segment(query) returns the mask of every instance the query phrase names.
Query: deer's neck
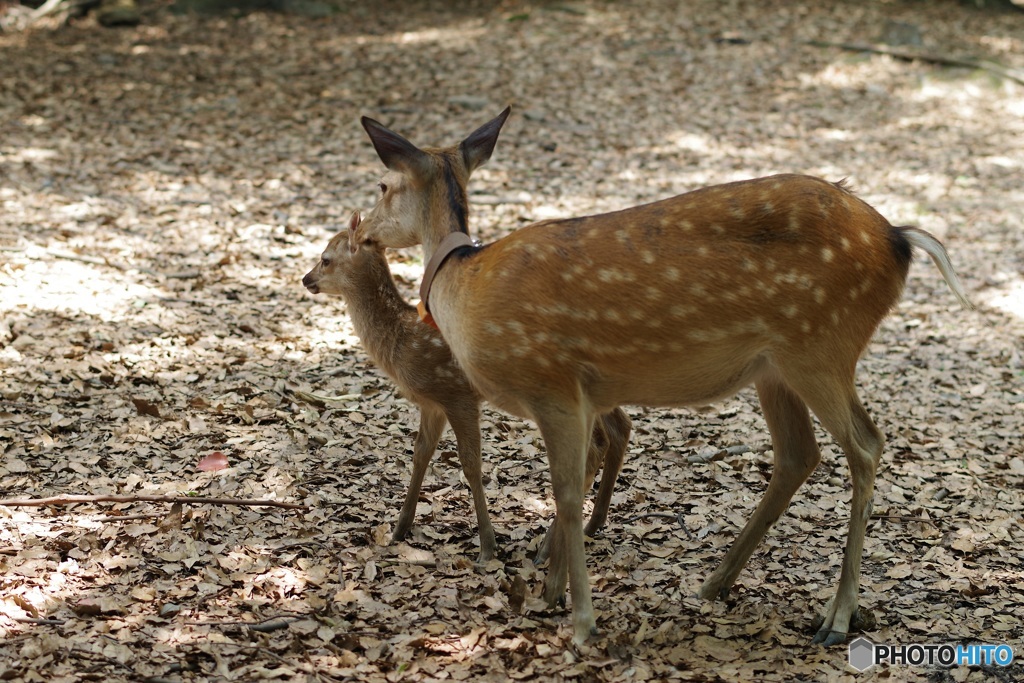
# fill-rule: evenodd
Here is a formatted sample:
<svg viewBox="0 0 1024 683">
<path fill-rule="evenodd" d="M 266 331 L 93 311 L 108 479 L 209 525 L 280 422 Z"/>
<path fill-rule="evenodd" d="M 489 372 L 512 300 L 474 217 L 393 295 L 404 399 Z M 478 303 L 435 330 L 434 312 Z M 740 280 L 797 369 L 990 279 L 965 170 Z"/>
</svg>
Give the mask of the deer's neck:
<svg viewBox="0 0 1024 683">
<path fill-rule="evenodd" d="M 424 239 L 423 246 L 424 264 L 428 263 L 433 253 L 449 233 L 458 231 L 468 234 L 469 205 L 465 183 L 467 179 L 460 176 L 450 155 L 444 154 L 440 156 L 441 163 L 441 181 L 435 191 L 441 193 L 431 205 L 427 222 L 430 227 L 429 234 Z"/>
</svg>

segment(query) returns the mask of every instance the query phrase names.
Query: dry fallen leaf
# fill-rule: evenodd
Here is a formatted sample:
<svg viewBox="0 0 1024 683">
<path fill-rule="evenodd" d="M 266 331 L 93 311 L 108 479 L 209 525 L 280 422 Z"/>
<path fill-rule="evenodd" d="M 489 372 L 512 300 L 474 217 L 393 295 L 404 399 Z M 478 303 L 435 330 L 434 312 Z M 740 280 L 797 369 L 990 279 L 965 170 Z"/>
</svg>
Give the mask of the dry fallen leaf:
<svg viewBox="0 0 1024 683">
<path fill-rule="evenodd" d="M 197 464 L 197 469 L 201 471 L 217 471 L 229 467 L 228 459 L 225 454 L 219 451 L 215 451 L 202 458 Z"/>
<path fill-rule="evenodd" d="M 131 399 L 139 415 L 150 416 L 160 418 L 161 416 L 158 406 L 155 404 L 142 398 L 132 397 Z"/>
</svg>

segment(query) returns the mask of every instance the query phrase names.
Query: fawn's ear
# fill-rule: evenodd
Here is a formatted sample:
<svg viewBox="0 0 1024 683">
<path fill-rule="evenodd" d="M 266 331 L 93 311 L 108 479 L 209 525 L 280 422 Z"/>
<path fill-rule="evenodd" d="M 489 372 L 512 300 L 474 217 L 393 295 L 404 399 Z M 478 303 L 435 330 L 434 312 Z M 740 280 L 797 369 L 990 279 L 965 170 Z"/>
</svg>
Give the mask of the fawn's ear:
<svg viewBox="0 0 1024 683">
<path fill-rule="evenodd" d="M 429 155 L 400 135 L 388 129 L 378 122 L 364 115 L 360 121 L 368 134 L 380 158 L 386 167 L 391 170 L 414 175 L 425 172 L 430 168 Z"/>
<path fill-rule="evenodd" d="M 502 127 L 509 115 L 511 110 L 510 105 L 496 117 L 476 130 L 460 143 L 459 148 L 462 154 L 468 173 L 471 173 L 490 158 Z"/>
<path fill-rule="evenodd" d="M 359 248 L 359 243 L 358 228 L 361 222 L 361 217 L 360 212 L 357 210 L 351 214 L 349 221 L 348 234 L 348 238 L 349 254 L 355 254 Z"/>
</svg>

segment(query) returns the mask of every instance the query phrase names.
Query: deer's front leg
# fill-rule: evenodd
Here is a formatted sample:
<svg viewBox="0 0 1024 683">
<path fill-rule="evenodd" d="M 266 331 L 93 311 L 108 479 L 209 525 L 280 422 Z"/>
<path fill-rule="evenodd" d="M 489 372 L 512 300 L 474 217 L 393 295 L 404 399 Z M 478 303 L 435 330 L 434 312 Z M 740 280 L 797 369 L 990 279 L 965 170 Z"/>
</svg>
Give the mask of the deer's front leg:
<svg viewBox="0 0 1024 683">
<path fill-rule="evenodd" d="M 537 420 L 547 449 L 556 506 L 556 516 L 550 564 L 544 592 L 545 600 L 553 606 L 564 595 L 567 578 L 571 592 L 575 643 L 581 643 L 597 631 L 593 610 L 584 547 L 582 521 L 583 482 L 585 478 L 587 444 L 593 419 L 578 406 L 550 404 L 533 413 L 540 416 Z"/>
</svg>

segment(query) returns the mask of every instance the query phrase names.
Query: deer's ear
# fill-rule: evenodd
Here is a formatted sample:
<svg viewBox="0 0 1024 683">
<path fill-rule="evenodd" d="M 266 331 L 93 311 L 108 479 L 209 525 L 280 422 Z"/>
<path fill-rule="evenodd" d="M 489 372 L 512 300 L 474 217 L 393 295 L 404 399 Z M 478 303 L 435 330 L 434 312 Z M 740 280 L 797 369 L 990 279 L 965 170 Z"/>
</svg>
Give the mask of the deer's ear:
<svg viewBox="0 0 1024 683">
<path fill-rule="evenodd" d="M 355 210 L 351 215 L 349 219 L 349 231 L 353 232 L 357 229 L 361 222 L 361 215 L 359 211 Z"/>
<path fill-rule="evenodd" d="M 388 169 L 399 172 L 413 175 L 423 173 L 429 169 L 429 155 L 400 135 L 388 129 L 378 122 L 364 115 L 360 120 L 371 140 L 381 160 Z"/>
<path fill-rule="evenodd" d="M 468 136 L 459 146 L 468 172 L 471 173 L 490 158 L 502 127 L 510 113 L 512 107 L 507 107 L 499 115 L 479 128 Z"/>
</svg>

